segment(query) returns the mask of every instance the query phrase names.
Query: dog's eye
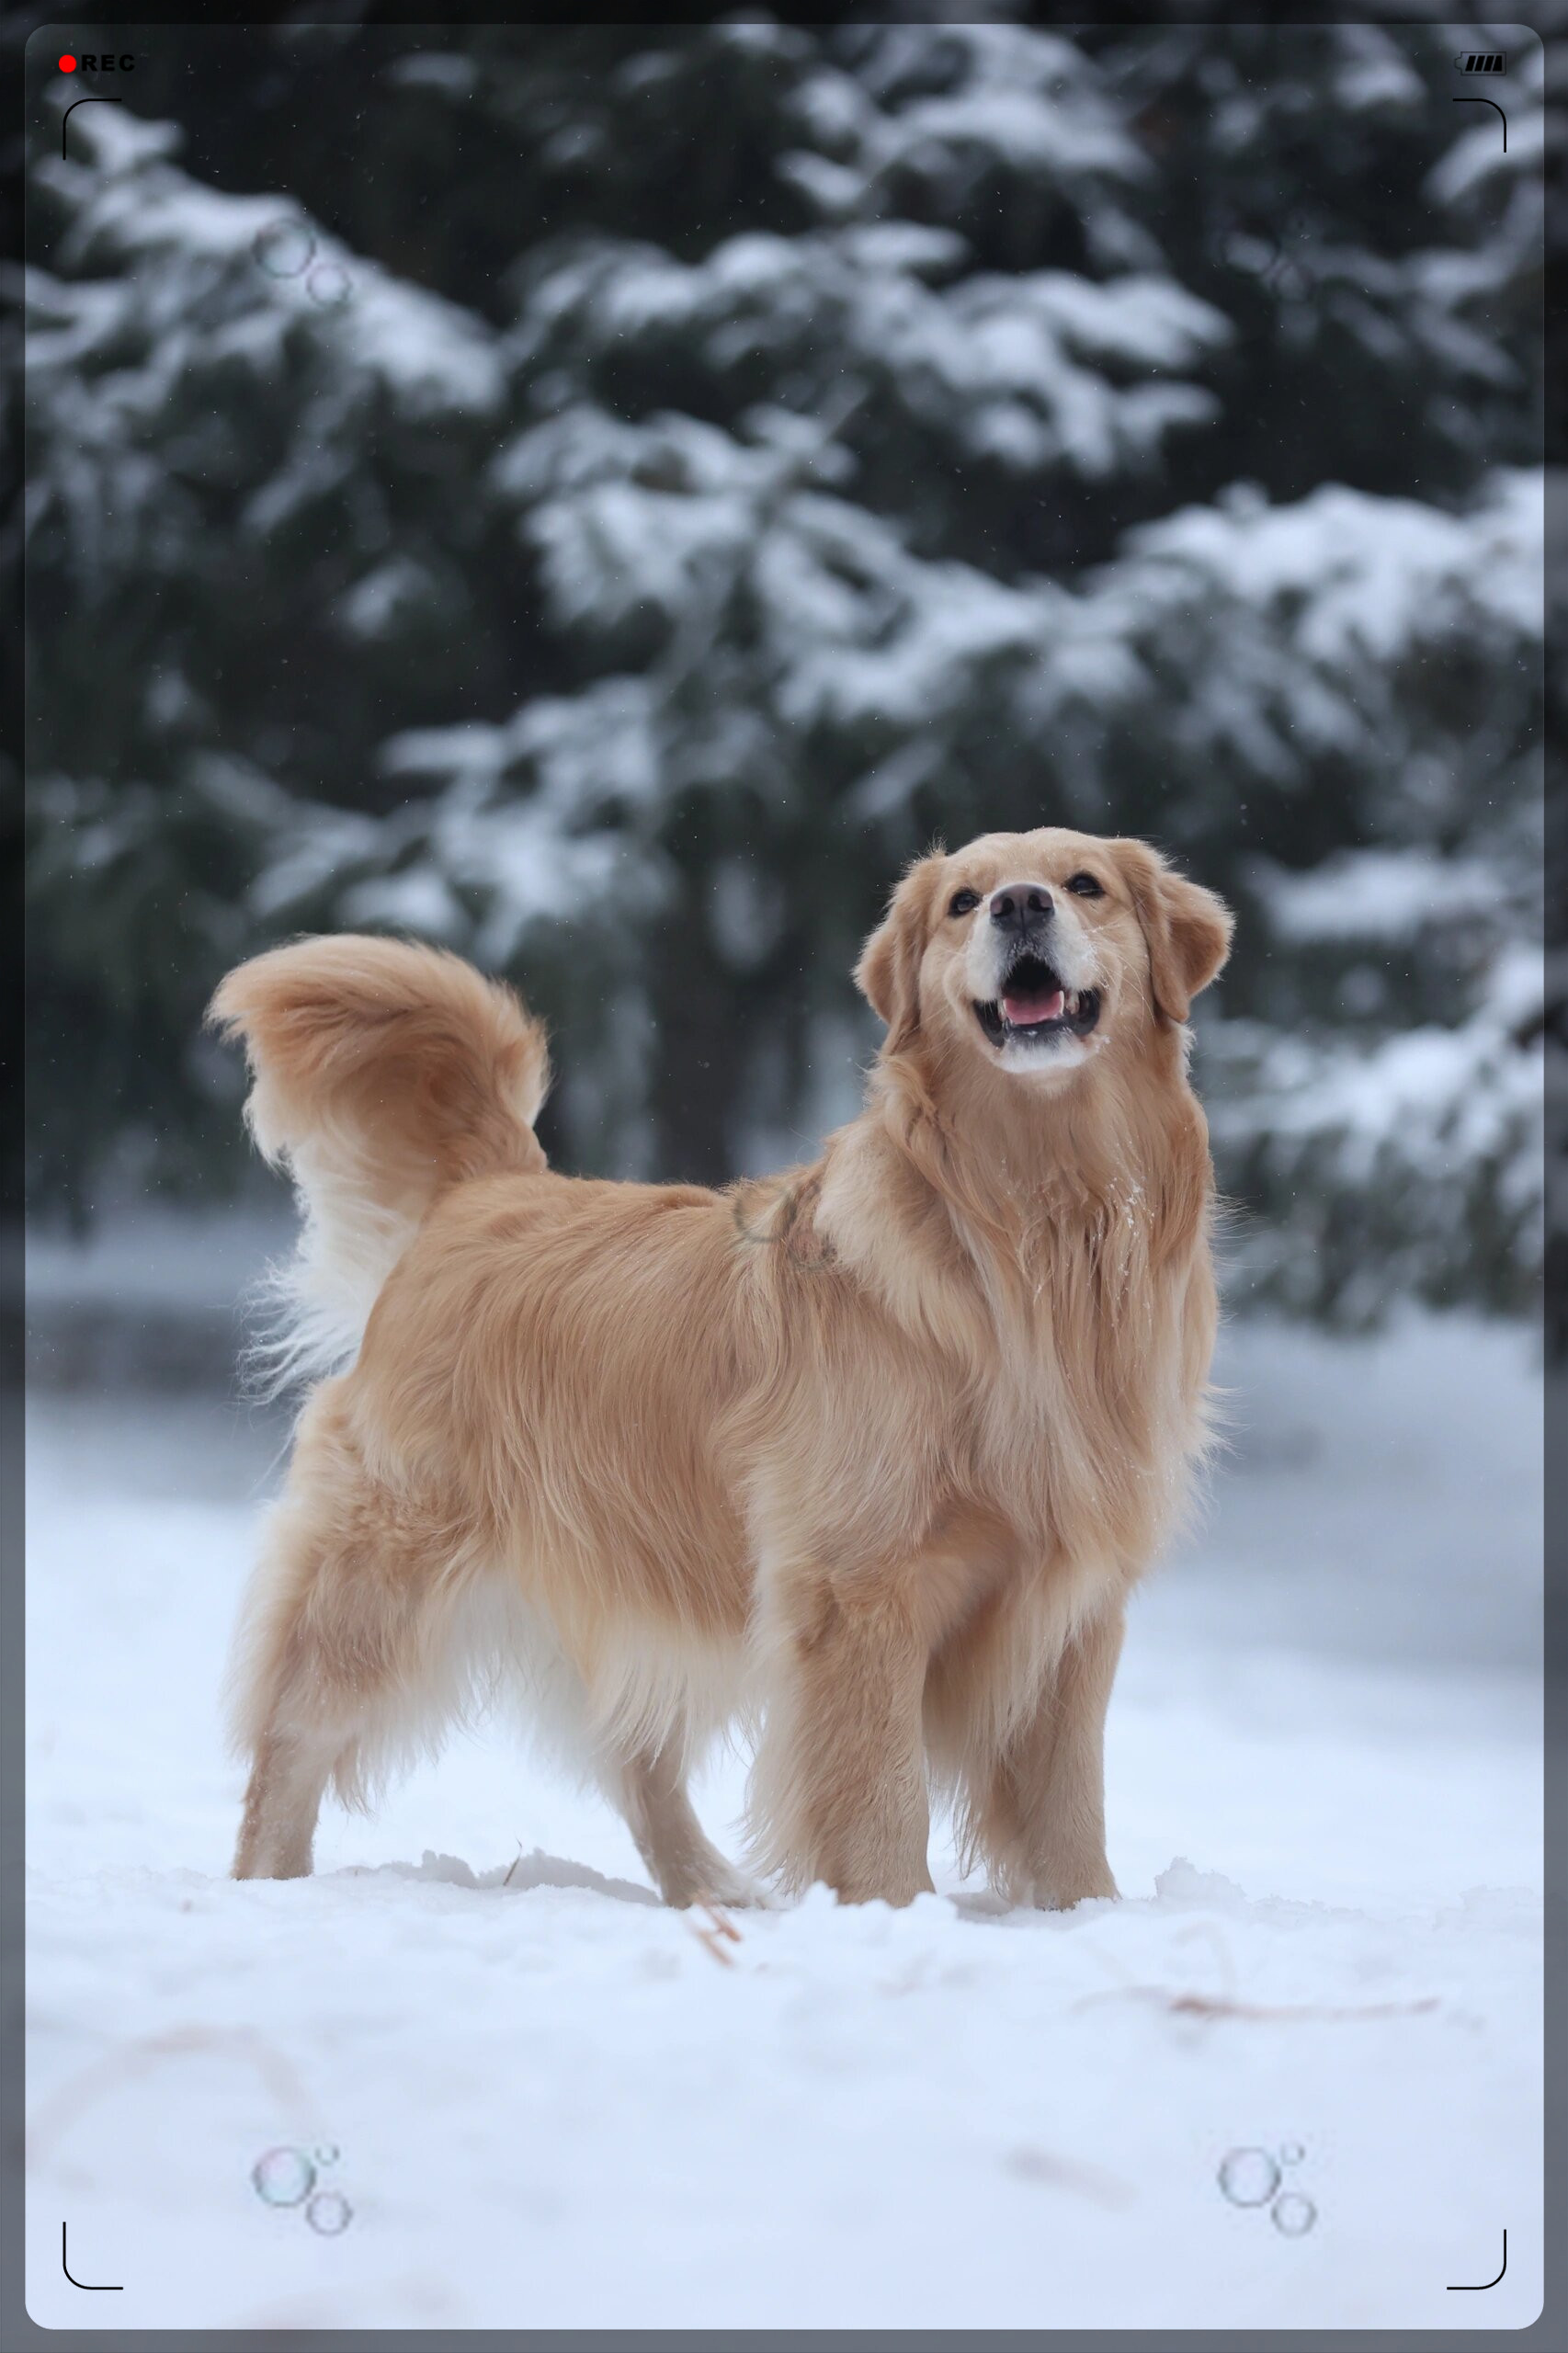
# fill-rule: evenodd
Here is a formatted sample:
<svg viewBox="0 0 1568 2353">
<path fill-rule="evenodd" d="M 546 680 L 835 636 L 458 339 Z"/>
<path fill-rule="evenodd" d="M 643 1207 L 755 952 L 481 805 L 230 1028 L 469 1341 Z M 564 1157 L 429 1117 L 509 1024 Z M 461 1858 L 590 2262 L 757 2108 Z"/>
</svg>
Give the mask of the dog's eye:
<svg viewBox="0 0 1568 2353">
<path fill-rule="evenodd" d="M 949 904 L 949 915 L 954 917 L 960 917 L 974 910 L 980 903 L 978 893 L 972 890 L 963 889 L 957 892 Z"/>
<path fill-rule="evenodd" d="M 1096 878 L 1085 871 L 1081 871 L 1069 878 L 1065 887 L 1070 892 L 1086 897 L 1098 897 L 1104 895 L 1103 887 Z"/>
</svg>

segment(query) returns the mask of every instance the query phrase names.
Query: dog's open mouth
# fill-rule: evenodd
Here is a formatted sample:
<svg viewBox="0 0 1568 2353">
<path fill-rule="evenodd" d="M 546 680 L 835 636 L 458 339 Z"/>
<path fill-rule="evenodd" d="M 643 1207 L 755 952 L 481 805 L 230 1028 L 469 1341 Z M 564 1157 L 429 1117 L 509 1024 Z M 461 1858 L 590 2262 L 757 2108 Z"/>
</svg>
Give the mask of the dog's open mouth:
<svg viewBox="0 0 1568 2353">
<path fill-rule="evenodd" d="M 1085 1037 L 1096 1026 L 1100 1009 L 1100 994 L 1095 990 L 1069 991 L 1048 963 L 1027 952 L 1013 962 L 998 1000 L 975 1004 L 975 1013 L 990 1042 L 1001 1046 L 1012 1040 L 1049 1040 L 1063 1035 Z"/>
</svg>

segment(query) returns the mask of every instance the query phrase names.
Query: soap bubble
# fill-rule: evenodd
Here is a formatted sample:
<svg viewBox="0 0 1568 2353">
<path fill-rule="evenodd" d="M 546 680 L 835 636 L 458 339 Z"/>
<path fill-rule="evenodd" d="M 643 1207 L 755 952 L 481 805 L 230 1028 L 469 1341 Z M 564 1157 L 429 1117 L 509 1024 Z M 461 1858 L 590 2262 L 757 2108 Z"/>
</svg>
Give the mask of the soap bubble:
<svg viewBox="0 0 1568 2353">
<path fill-rule="evenodd" d="M 324 309 L 339 308 L 347 301 L 352 289 L 348 274 L 339 264 L 325 261 L 312 268 L 306 280 L 306 289 L 312 301 Z"/>
<path fill-rule="evenodd" d="M 1278 2156 L 1282 2165 L 1293 2165 L 1300 2162 L 1304 2155 L 1304 2149 L 1301 2143 L 1292 2142 L 1282 2145 Z"/>
<path fill-rule="evenodd" d="M 1231 2150 L 1221 2161 L 1218 2174 L 1219 2186 L 1226 2198 L 1238 2206 L 1251 2208 L 1266 2206 L 1279 2188 L 1280 2174 L 1273 2157 L 1264 2149 L 1250 2147 Z"/>
<path fill-rule="evenodd" d="M 315 2169 L 310 2158 L 301 2150 L 290 2147 L 277 2147 L 262 2154 L 252 2169 L 253 2185 L 264 2202 L 281 2209 L 301 2205 L 315 2185 Z"/>
<path fill-rule="evenodd" d="M 257 233 L 253 244 L 255 258 L 269 275 L 281 278 L 296 277 L 305 270 L 314 255 L 314 240 L 301 223 L 286 220 L 274 222 Z"/>
<path fill-rule="evenodd" d="M 1317 2219 L 1317 2211 L 1312 2200 L 1298 2193 L 1286 2191 L 1275 2200 L 1271 2211 L 1275 2227 L 1287 2236 L 1303 2235 L 1312 2228 Z"/>
<path fill-rule="evenodd" d="M 326 2143 L 317 2148 L 314 2154 L 316 2163 L 321 2165 L 329 2165 L 336 2163 L 340 2155 L 340 2151 L 336 2144 Z"/>
<path fill-rule="evenodd" d="M 335 2191 L 319 2191 L 310 2199 L 305 2210 L 305 2219 L 312 2228 L 323 2235 L 339 2235 L 347 2228 L 352 2216 L 352 2210 L 347 2199 Z"/>
</svg>

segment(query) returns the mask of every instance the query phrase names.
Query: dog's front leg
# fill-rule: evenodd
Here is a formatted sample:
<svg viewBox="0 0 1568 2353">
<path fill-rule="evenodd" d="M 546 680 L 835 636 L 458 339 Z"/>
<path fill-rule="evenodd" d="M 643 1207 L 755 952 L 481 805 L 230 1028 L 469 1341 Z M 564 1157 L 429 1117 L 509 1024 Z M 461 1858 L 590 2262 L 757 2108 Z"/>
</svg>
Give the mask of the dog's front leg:
<svg viewBox="0 0 1568 2353">
<path fill-rule="evenodd" d="M 1118 1892 L 1107 1859 L 1104 1800 L 1104 1730 L 1109 1697 L 1124 1634 L 1124 1612 L 1119 1603 L 1077 1630 L 1044 1687 L 1032 1716 L 996 1758 L 985 1786 L 976 1793 L 975 1826 L 993 1880 L 1014 1901 L 1051 1908 L 1067 1908 L 1088 1897 L 1115 1897 Z"/>
<path fill-rule="evenodd" d="M 929 1812 L 922 1733 L 922 1704 L 929 1643 L 901 1600 L 883 1582 L 811 1570 L 794 1573 L 771 1602 L 767 1723 L 750 1781 L 748 1814 L 756 1865 L 792 1891 L 823 1881 L 845 1901 L 905 1904 L 934 1887 L 927 1866 Z"/>
</svg>

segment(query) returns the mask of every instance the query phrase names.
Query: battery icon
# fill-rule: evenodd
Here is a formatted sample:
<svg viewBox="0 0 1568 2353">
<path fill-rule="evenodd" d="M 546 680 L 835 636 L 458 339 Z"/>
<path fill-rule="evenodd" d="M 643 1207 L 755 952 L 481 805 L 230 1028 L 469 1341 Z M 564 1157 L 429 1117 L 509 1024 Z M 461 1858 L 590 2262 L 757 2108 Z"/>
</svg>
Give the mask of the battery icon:
<svg viewBox="0 0 1568 2353">
<path fill-rule="evenodd" d="M 1503 52 L 1461 52 L 1456 55 L 1454 62 L 1460 71 L 1467 74 L 1501 74 L 1506 73 L 1506 55 Z"/>
</svg>

